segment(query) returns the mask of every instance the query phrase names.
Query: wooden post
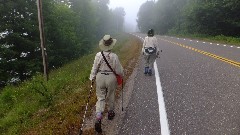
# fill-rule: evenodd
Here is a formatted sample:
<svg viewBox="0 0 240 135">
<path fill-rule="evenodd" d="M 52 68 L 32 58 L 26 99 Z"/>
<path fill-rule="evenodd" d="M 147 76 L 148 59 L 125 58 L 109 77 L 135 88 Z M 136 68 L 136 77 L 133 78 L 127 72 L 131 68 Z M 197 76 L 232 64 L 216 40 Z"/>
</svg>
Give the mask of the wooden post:
<svg viewBox="0 0 240 135">
<path fill-rule="evenodd" d="M 45 46 L 45 42 L 44 31 L 43 22 L 42 7 L 42 2 L 41 0 L 37 0 L 38 16 L 39 26 L 40 36 L 41 46 L 42 54 L 43 62 L 44 72 L 45 80 L 48 81 L 48 67 L 47 58 L 47 54 Z"/>
</svg>

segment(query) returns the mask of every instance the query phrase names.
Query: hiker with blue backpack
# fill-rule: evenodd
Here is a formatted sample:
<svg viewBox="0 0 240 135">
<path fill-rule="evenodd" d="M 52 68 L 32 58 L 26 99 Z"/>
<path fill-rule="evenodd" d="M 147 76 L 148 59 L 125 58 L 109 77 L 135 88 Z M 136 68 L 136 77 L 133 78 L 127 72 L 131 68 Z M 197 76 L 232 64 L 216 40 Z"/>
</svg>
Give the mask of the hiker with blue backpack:
<svg viewBox="0 0 240 135">
<path fill-rule="evenodd" d="M 153 29 L 149 29 L 147 35 L 144 40 L 142 50 L 142 52 L 144 56 L 144 74 L 147 74 L 152 75 L 153 65 L 154 62 L 157 57 L 158 57 L 159 53 L 159 49 L 157 43 L 157 39 L 154 35 L 154 31 Z"/>
<path fill-rule="evenodd" d="M 118 85 L 122 83 L 123 72 L 123 68 L 121 64 L 117 55 L 111 51 L 115 45 L 117 41 L 118 40 L 114 39 L 109 35 L 105 35 L 99 42 L 99 46 L 101 50 L 101 51 L 96 54 L 94 62 L 89 79 L 93 82 L 96 80 L 96 94 L 97 98 L 96 107 L 96 113 L 95 130 L 99 133 L 103 132 L 102 131 L 101 125 L 101 121 L 103 117 L 103 113 L 105 109 L 105 105 L 107 102 L 108 106 L 108 120 L 112 120 L 114 118 L 115 114 L 114 110 L 115 104 L 115 92 Z"/>
</svg>

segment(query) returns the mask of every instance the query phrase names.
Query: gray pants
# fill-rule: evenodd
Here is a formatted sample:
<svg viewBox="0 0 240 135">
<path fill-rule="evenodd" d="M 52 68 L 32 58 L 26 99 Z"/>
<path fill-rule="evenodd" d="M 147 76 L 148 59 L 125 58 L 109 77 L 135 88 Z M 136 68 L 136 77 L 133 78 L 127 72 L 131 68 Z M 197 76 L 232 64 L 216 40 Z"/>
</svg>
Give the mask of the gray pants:
<svg viewBox="0 0 240 135">
<path fill-rule="evenodd" d="M 116 76 L 112 73 L 106 73 L 109 75 L 102 74 L 99 72 L 96 77 L 96 91 L 97 99 L 96 108 L 96 112 L 104 112 L 106 101 L 108 105 L 108 111 L 110 110 L 114 110 L 115 100 L 115 93 L 117 86 L 117 81 Z"/>
<path fill-rule="evenodd" d="M 155 60 L 157 57 L 157 55 L 155 54 L 151 54 L 153 55 L 144 55 L 144 61 L 145 59 L 144 64 L 145 67 L 149 67 L 151 70 L 153 68 L 153 64 Z"/>
</svg>

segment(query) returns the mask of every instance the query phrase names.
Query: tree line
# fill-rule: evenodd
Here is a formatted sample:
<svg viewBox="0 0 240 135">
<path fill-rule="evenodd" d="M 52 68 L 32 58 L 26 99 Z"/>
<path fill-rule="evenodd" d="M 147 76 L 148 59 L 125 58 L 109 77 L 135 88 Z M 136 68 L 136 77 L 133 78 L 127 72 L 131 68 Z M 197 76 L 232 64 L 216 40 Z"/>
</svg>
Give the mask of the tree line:
<svg viewBox="0 0 240 135">
<path fill-rule="evenodd" d="M 140 31 L 145 33 L 149 28 L 153 28 L 159 34 L 165 34 L 169 33 L 178 34 L 194 34 L 211 36 L 224 35 L 224 36 L 239 37 L 240 35 L 240 0 L 158 0 L 157 2 L 153 1 L 148 1 L 141 5 L 140 9 L 139 9 L 137 21 L 138 27 Z"/>
<path fill-rule="evenodd" d="M 60 67 L 70 61 L 78 58 L 88 53 L 90 53 L 95 46 L 97 41 L 105 34 L 109 33 L 111 34 L 115 34 L 123 30 L 123 26 L 125 13 L 124 9 L 120 7 L 113 9 L 108 8 L 109 0 L 42 0 L 43 6 L 43 15 L 45 38 L 48 60 L 49 70 Z M 0 80 L 0 87 L 4 87 L 5 85 L 23 81 L 38 73 L 43 71 L 39 34 L 38 19 L 36 0 L 0 0 Z"/>
</svg>

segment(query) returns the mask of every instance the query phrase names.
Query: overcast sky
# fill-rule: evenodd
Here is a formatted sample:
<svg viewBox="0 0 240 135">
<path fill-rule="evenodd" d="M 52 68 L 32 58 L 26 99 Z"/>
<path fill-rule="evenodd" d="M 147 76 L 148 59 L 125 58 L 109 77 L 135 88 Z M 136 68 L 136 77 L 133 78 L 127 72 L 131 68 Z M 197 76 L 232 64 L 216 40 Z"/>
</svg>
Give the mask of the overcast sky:
<svg viewBox="0 0 240 135">
<path fill-rule="evenodd" d="M 136 24 L 137 14 L 139 9 L 141 5 L 142 4 L 148 0 L 110 0 L 110 2 L 109 7 L 113 9 L 117 7 L 123 7 L 126 13 L 125 18 L 126 25 L 127 24 L 131 24 L 133 29 L 134 30 L 135 30 Z"/>
</svg>

